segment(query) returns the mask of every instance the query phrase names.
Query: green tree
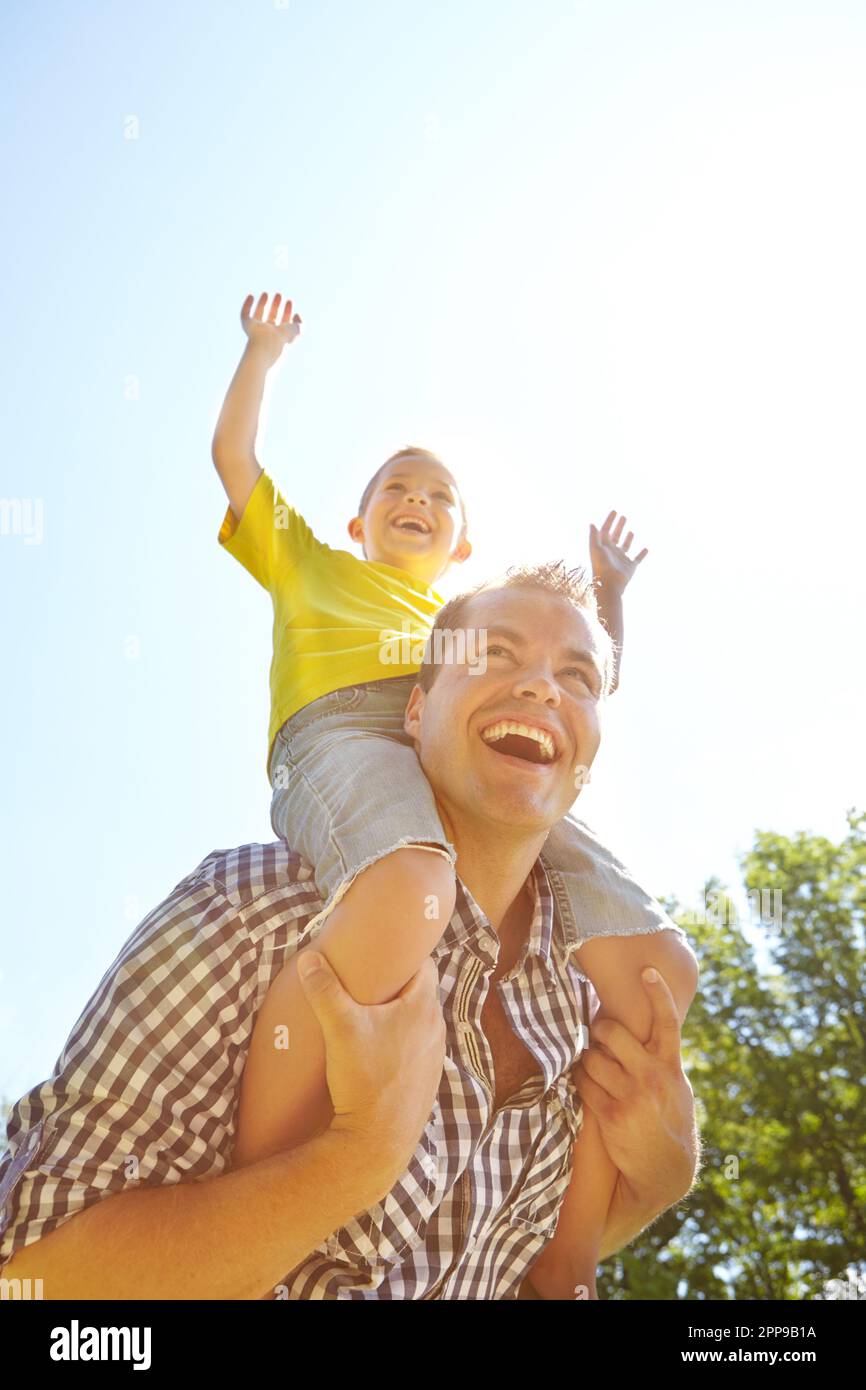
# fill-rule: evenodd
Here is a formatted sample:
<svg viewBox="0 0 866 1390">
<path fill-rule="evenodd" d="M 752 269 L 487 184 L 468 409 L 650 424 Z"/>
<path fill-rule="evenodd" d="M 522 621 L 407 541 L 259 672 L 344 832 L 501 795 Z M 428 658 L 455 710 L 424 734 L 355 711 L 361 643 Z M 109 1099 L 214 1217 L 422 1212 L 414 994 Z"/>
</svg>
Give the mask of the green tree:
<svg viewBox="0 0 866 1390">
<path fill-rule="evenodd" d="M 791 838 L 760 831 L 741 865 L 752 904 L 773 907 L 760 918 L 771 966 L 760 970 L 732 903 L 714 879 L 706 884 L 705 897 L 712 910 L 689 915 L 672 902 L 667 905 L 688 932 L 701 965 L 701 983 L 684 1028 L 684 1061 L 695 1093 L 703 1147 L 702 1168 L 690 1195 L 656 1222 L 641 1238 L 602 1267 L 599 1288 L 601 1298 L 805 1299 L 835 1295 L 828 1281 L 866 1277 L 866 1153 L 861 1100 L 866 1072 L 866 1020 L 863 993 L 866 898 L 866 814 L 851 812 L 842 844 L 803 833 Z"/>
</svg>

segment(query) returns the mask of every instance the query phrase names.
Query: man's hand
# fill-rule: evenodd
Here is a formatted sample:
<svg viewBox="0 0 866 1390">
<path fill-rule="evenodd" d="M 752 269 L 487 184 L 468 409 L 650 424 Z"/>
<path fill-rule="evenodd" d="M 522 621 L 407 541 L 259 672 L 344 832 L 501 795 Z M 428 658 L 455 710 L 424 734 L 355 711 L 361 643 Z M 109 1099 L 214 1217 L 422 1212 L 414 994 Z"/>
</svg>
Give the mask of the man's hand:
<svg viewBox="0 0 866 1390">
<path fill-rule="evenodd" d="M 382 1184 L 381 1200 L 407 1166 L 434 1105 L 441 1079 L 446 1047 L 446 1030 L 439 993 L 439 977 L 434 961 L 429 957 L 393 1000 L 374 1006 L 362 1006 L 346 991 L 323 953 L 307 949 L 298 953 L 298 973 L 304 993 L 323 1033 L 326 1052 L 326 1077 L 333 1113 L 329 1133 L 347 1135 L 360 1163 L 371 1157 Z"/>
<path fill-rule="evenodd" d="M 268 316 L 264 316 L 268 297 L 267 293 L 262 293 L 254 310 L 250 312 L 255 296 L 247 295 L 241 310 L 241 324 L 251 344 L 255 346 L 272 365 L 277 361 L 286 345 L 294 341 L 299 334 L 302 320 L 298 314 L 292 315 L 293 301 L 285 300 L 282 317 L 278 318 L 281 295 L 275 294 Z"/>
<path fill-rule="evenodd" d="M 629 531 L 622 545 L 620 540 L 626 521 L 625 516 L 621 516 L 612 533 L 611 528 L 617 515 L 616 511 L 610 511 L 600 531 L 595 525 L 590 525 L 590 549 L 593 574 L 603 587 L 621 594 L 639 565 L 649 552 L 646 548 L 633 558 L 627 554 L 634 538 L 633 532 Z"/>
<path fill-rule="evenodd" d="M 654 983 L 647 980 L 648 971 L 641 976 L 652 1006 L 653 1020 L 650 1040 L 644 1045 L 620 1023 L 608 1018 L 591 1024 L 592 1043 L 571 1072 L 582 1101 L 596 1116 L 606 1150 L 621 1175 L 612 1204 L 602 1252 L 602 1259 L 631 1240 L 658 1215 L 686 1195 L 694 1180 L 699 1153 L 692 1089 L 681 1065 L 679 1016 L 672 993 L 660 975 Z"/>
</svg>

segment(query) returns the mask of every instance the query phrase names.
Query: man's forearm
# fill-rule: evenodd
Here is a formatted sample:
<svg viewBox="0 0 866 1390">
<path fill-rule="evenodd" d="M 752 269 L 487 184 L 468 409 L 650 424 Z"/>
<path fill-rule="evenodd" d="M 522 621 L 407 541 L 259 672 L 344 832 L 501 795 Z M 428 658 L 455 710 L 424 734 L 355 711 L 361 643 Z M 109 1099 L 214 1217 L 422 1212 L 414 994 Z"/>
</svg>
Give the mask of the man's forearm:
<svg viewBox="0 0 866 1390">
<path fill-rule="evenodd" d="M 3 1278 L 41 1278 L 46 1299 L 200 1299 L 255 1300 L 267 1297 L 286 1274 L 330 1234 L 387 1193 L 394 1175 L 382 1174 L 348 1136 L 329 1129 L 306 1144 L 210 1180 L 139 1189 L 100 1200 L 40 1239 L 23 1248 L 0 1270 Z"/>
<path fill-rule="evenodd" d="M 665 1208 L 651 1205 L 641 1199 L 629 1189 L 627 1184 L 620 1174 L 608 1214 L 599 1251 L 599 1259 L 603 1261 L 632 1242 Z"/>
</svg>

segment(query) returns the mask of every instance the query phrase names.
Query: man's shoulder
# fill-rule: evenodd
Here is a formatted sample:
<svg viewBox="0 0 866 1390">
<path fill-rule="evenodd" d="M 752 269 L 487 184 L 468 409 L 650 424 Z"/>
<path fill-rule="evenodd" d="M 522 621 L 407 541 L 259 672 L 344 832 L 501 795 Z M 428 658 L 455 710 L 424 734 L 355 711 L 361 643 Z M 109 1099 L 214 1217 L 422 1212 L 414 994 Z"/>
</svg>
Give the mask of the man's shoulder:
<svg viewBox="0 0 866 1390">
<path fill-rule="evenodd" d="M 262 940 L 285 924 L 317 914 L 322 905 L 310 864 L 281 840 L 266 843 L 251 843 L 226 849 L 213 850 L 141 921 L 120 952 L 118 963 L 144 959 L 169 945 L 179 954 L 197 956 L 203 951 L 234 949 Z"/>
<path fill-rule="evenodd" d="M 266 843 L 251 843 L 227 849 L 212 850 L 173 892 L 210 886 L 240 909 L 250 906 L 263 897 L 280 891 L 298 896 L 316 892 L 311 866 L 282 839 Z"/>
</svg>

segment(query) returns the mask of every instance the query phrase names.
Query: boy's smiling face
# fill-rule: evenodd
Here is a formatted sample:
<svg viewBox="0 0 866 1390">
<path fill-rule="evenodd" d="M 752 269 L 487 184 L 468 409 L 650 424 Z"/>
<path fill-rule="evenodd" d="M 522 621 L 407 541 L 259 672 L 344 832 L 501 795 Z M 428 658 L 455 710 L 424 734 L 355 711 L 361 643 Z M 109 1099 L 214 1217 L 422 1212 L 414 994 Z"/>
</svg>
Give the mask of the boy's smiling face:
<svg viewBox="0 0 866 1390">
<path fill-rule="evenodd" d="M 363 546 L 367 560 L 385 564 L 410 572 L 425 583 L 432 584 L 455 562 L 460 563 L 471 553 L 471 546 L 465 536 L 461 539 L 464 517 L 462 502 L 454 479 L 442 463 L 417 456 L 404 456 L 385 465 L 378 476 L 362 516 L 353 518 L 348 527 L 350 538 Z"/>
</svg>

